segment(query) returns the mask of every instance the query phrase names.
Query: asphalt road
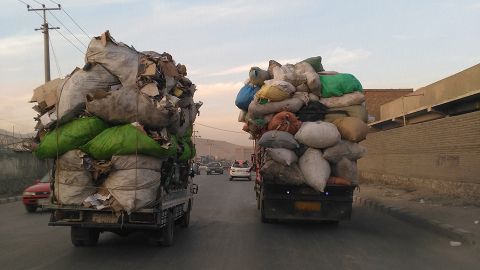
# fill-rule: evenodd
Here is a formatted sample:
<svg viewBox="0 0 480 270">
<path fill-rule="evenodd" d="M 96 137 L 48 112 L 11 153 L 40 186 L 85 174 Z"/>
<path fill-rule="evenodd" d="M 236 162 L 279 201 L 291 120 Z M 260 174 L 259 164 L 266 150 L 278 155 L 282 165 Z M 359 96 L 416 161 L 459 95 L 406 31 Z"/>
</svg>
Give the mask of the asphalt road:
<svg viewBox="0 0 480 270">
<path fill-rule="evenodd" d="M 168 248 L 152 246 L 143 234 L 132 234 L 125 238 L 109 233 L 101 234 L 98 247 L 76 248 L 71 245 L 68 228 L 46 226 L 50 213 L 27 214 L 20 202 L 0 205 L 0 269 L 116 269 L 269 269 L 459 269 L 480 269 L 480 251 L 469 246 L 451 247 L 447 239 L 370 209 L 355 207 L 352 221 L 342 223 L 337 227 L 325 224 L 262 224 L 257 211 L 252 181 L 228 181 L 226 175 L 196 176 L 195 181 L 199 186 L 199 193 L 195 200 L 192 214 L 191 225 L 188 229 L 176 228 L 174 246 Z"/>
</svg>

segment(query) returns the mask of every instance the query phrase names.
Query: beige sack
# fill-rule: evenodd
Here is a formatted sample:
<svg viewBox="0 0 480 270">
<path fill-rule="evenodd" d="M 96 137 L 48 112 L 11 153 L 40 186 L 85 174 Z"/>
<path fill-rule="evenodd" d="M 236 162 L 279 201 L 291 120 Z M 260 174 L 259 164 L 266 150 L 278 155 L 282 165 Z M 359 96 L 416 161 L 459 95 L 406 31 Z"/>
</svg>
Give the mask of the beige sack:
<svg viewBox="0 0 480 270">
<path fill-rule="evenodd" d="M 361 120 L 357 118 L 353 117 L 345 117 L 343 118 L 337 119 L 332 122 L 338 129 L 340 133 L 342 138 L 354 142 L 359 142 L 365 139 L 367 135 L 368 131 L 368 125 Z"/>
<path fill-rule="evenodd" d="M 118 77 L 123 86 L 132 86 L 136 84 L 137 76 L 139 72 L 140 56 L 141 54 L 132 48 L 127 46 L 124 44 L 115 42 L 108 31 L 107 31 L 100 36 L 92 38 L 88 46 L 85 57 L 85 62 L 96 63 L 100 63 L 113 74 Z"/>
<path fill-rule="evenodd" d="M 116 85 L 120 83 L 116 77 L 100 65 L 94 65 L 90 70 L 86 71 L 77 68 L 72 74 L 67 77 L 64 83 L 60 86 L 58 91 L 59 99 L 56 107 L 59 121 L 60 124 L 68 122 L 77 117 L 81 111 L 85 109 L 86 95 L 100 90 L 109 91 L 112 85 Z"/>
<path fill-rule="evenodd" d="M 153 170 L 143 169 L 130 169 L 128 170 L 124 170 L 112 171 L 106 179 L 104 184 L 107 189 L 129 214 L 136 210 L 152 204 L 156 199 L 158 190 L 161 183 L 161 173 Z"/>
<path fill-rule="evenodd" d="M 318 100 L 318 97 L 313 94 L 304 93 L 298 93 L 298 92 L 293 95 L 293 97 L 279 102 L 269 102 L 265 104 L 259 104 L 258 101 L 259 100 L 256 96 L 250 104 L 248 110 L 252 117 L 262 117 L 269 114 L 275 114 L 281 111 L 288 111 L 294 113 L 298 112 L 301 108 L 309 102 L 312 101 Z"/>
<path fill-rule="evenodd" d="M 79 150 L 72 150 L 59 157 L 56 164 L 54 190 L 55 197 L 60 204 L 73 205 L 81 205 L 86 198 L 96 192 L 96 187 L 93 185 L 91 173 L 85 170 L 83 166 L 83 157 L 85 154 Z"/>
<path fill-rule="evenodd" d="M 336 119 L 342 118 L 347 116 L 354 117 L 361 119 L 362 121 L 366 123 L 368 119 L 368 114 L 366 109 L 364 105 L 351 105 L 353 106 L 341 107 L 333 108 L 329 109 L 329 111 L 325 116 L 325 121 L 328 122 L 332 122 Z"/>
<path fill-rule="evenodd" d="M 362 104 L 365 100 L 365 96 L 362 92 L 358 91 L 354 91 L 356 92 L 346 94 L 342 96 L 338 97 L 322 98 L 321 97 L 320 102 L 330 108 L 346 107 L 349 106 L 354 105 L 358 105 Z"/>
<path fill-rule="evenodd" d="M 123 87 L 117 91 L 109 92 L 107 96 L 95 99 L 87 95 L 86 109 L 91 113 L 113 124 L 123 124 L 135 122 L 139 122 L 147 128 L 159 131 L 178 121 L 179 114 L 175 107 L 166 108 L 162 107 L 158 108 L 154 102 L 149 98 L 138 92 L 137 87 Z"/>
</svg>

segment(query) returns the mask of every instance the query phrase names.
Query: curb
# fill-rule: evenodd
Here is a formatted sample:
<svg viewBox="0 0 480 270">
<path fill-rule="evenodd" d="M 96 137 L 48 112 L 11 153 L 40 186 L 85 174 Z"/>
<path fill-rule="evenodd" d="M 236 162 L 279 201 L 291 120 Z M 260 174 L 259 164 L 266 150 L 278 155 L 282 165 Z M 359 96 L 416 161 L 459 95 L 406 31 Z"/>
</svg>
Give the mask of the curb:
<svg viewBox="0 0 480 270">
<path fill-rule="evenodd" d="M 13 202 L 20 201 L 22 200 L 22 196 L 14 196 L 12 197 L 0 198 L 0 204 L 12 203 Z"/>
<path fill-rule="evenodd" d="M 465 242 L 471 245 L 475 245 L 475 235 L 471 232 L 462 228 L 458 228 L 452 225 L 440 222 L 436 220 L 430 220 L 422 217 L 417 214 L 410 211 L 404 208 L 400 208 L 388 206 L 381 203 L 377 201 L 370 199 L 366 199 L 359 196 L 354 196 L 354 203 L 367 207 L 372 208 L 390 215 L 401 220 L 408 222 L 448 238 L 455 241 Z"/>
</svg>

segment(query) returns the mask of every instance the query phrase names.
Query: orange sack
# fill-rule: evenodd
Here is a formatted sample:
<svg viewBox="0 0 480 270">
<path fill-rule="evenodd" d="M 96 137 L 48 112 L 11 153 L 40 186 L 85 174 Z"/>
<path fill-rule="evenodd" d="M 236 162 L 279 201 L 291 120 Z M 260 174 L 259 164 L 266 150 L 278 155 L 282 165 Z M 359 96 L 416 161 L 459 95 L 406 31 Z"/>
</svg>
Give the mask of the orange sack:
<svg viewBox="0 0 480 270">
<path fill-rule="evenodd" d="M 277 113 L 268 124 L 268 130 L 276 130 L 285 131 L 290 133 L 294 136 L 300 128 L 302 123 L 298 119 L 296 115 L 290 112 L 286 111 L 282 111 L 282 112 Z"/>
<path fill-rule="evenodd" d="M 346 186 L 350 186 L 351 184 L 352 183 L 348 180 L 344 178 L 334 176 L 330 176 L 327 181 L 327 185 L 335 185 Z"/>
</svg>

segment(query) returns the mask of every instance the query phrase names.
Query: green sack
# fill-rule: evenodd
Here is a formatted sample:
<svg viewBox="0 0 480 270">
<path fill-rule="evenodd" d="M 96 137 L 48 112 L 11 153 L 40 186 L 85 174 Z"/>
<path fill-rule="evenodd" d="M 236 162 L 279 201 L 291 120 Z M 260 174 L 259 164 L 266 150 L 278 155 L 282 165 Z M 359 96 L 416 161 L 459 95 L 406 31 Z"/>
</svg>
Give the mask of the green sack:
<svg viewBox="0 0 480 270">
<path fill-rule="evenodd" d="M 186 161 L 192 158 L 196 155 L 196 151 L 195 147 L 190 138 L 184 137 L 178 142 L 182 147 L 183 145 L 183 150 L 181 154 L 179 155 L 178 159 L 181 161 Z"/>
<path fill-rule="evenodd" d="M 322 57 L 321 56 L 317 56 L 315 57 L 311 57 L 306 59 L 300 62 L 305 62 L 311 65 L 316 72 L 320 72 L 324 71 L 324 70 L 323 66 L 321 62 L 322 61 Z"/>
<path fill-rule="evenodd" d="M 343 73 L 333 75 L 320 75 L 320 79 L 322 87 L 322 98 L 328 98 L 334 96 L 343 96 L 344 94 L 351 93 L 357 91 L 364 92 L 361 84 L 357 78 L 351 74 Z"/>
<path fill-rule="evenodd" d="M 71 150 L 76 149 L 92 139 L 108 127 L 108 125 L 100 119 L 96 117 L 87 117 L 83 118 L 80 118 L 67 123 L 47 133 L 41 141 L 40 146 L 33 152 L 39 159 L 51 158 L 55 158 Z M 58 136 L 58 145 L 57 142 L 57 134 Z"/>
<path fill-rule="evenodd" d="M 130 124 L 112 127 L 105 130 L 86 144 L 79 148 L 91 156 L 95 159 L 100 160 L 110 159 L 114 155 L 121 155 L 142 154 L 162 158 L 171 157 L 176 155 L 177 143 L 175 137 L 172 136 L 171 140 L 171 144 L 168 149 L 164 148 L 154 140 L 137 129 L 137 128 Z"/>
</svg>

